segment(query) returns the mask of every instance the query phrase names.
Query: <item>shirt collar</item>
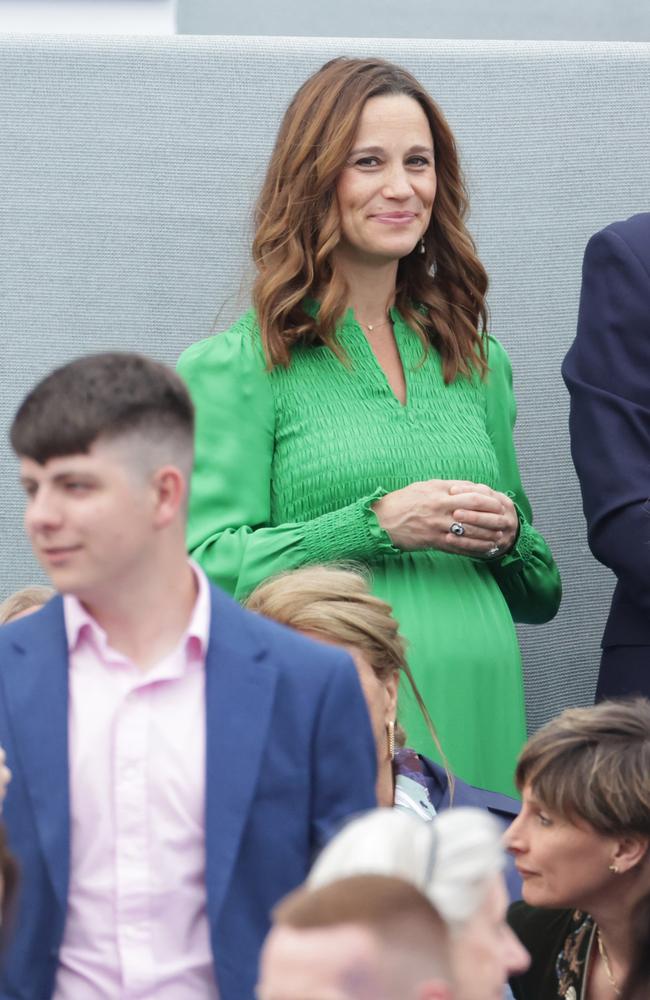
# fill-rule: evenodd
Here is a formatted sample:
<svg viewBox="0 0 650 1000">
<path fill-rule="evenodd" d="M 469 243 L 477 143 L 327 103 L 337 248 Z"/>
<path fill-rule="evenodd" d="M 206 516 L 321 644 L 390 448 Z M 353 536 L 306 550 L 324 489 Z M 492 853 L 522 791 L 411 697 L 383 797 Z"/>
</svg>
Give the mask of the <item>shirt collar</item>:
<svg viewBox="0 0 650 1000">
<path fill-rule="evenodd" d="M 185 649 L 196 651 L 200 657 L 205 658 L 209 641 L 211 605 L 209 583 L 204 572 L 193 560 L 189 560 L 197 585 L 197 595 L 188 626 L 180 640 Z M 68 650 L 69 654 L 75 651 L 83 640 L 88 639 L 100 650 L 105 651 L 109 649 L 106 633 L 90 614 L 78 598 L 71 594 L 66 594 L 63 598 L 64 619 Z"/>
</svg>

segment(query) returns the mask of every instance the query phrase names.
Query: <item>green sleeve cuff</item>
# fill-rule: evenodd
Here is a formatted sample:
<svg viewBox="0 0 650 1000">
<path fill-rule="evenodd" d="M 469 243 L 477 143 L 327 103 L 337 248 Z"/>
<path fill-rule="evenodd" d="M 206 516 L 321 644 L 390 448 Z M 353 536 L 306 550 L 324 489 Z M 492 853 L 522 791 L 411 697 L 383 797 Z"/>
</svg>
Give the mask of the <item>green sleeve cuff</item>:
<svg viewBox="0 0 650 1000">
<path fill-rule="evenodd" d="M 525 517 L 521 509 L 510 495 L 516 510 L 519 524 L 518 533 L 514 544 L 510 550 L 501 556 L 497 556 L 491 559 L 483 560 L 490 564 L 504 568 L 529 562 L 534 553 L 537 534 Z"/>
<path fill-rule="evenodd" d="M 386 494 L 386 490 L 380 488 L 370 495 L 361 499 L 346 507 L 327 513 L 308 522 L 304 526 L 303 546 L 309 563 L 328 562 L 345 559 L 370 562 L 382 556 L 399 554 L 399 550 L 392 543 L 388 534 L 383 530 L 372 508 L 372 504 Z"/>
</svg>

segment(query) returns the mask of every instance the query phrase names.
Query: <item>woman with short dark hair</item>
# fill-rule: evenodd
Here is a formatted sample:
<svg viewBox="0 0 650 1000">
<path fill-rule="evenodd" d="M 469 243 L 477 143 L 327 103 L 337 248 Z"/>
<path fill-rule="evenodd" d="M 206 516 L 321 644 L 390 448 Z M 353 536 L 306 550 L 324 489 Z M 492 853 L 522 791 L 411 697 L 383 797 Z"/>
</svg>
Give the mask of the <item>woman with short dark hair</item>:
<svg viewBox="0 0 650 1000">
<path fill-rule="evenodd" d="M 515 779 L 523 796 L 522 811 L 505 836 L 523 880 L 523 901 L 510 907 L 510 922 L 533 957 L 530 971 L 511 982 L 517 1000 L 611 1000 L 620 995 L 639 959 L 634 944 L 641 903 L 650 893 L 650 701 L 639 699 L 628 702 L 604 702 L 594 707 L 567 710 L 532 737 L 519 758 Z"/>
</svg>

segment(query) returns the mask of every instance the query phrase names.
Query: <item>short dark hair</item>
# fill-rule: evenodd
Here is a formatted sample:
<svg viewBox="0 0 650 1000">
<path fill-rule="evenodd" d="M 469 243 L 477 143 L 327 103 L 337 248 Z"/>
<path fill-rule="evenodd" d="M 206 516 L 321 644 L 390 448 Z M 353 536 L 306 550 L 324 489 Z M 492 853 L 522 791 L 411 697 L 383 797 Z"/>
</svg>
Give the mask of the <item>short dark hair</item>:
<svg viewBox="0 0 650 1000">
<path fill-rule="evenodd" d="M 10 431 L 10 440 L 16 454 L 43 464 L 52 458 L 88 452 L 97 439 L 109 439 L 136 432 L 160 442 L 169 437 L 182 440 L 191 454 L 194 428 L 194 408 L 183 381 L 168 367 L 140 354 L 127 352 L 109 352 L 82 357 L 55 370 L 38 383 L 26 397 L 16 413 Z"/>
<path fill-rule="evenodd" d="M 536 797 L 547 807 L 572 822 L 577 818 L 587 821 L 600 835 L 613 836 L 624 834 L 650 835 L 650 699 L 635 698 L 629 700 L 605 701 L 591 707 L 567 709 L 548 723 L 529 739 L 519 758 L 515 774 L 516 785 L 521 792 L 528 783 Z"/>
</svg>

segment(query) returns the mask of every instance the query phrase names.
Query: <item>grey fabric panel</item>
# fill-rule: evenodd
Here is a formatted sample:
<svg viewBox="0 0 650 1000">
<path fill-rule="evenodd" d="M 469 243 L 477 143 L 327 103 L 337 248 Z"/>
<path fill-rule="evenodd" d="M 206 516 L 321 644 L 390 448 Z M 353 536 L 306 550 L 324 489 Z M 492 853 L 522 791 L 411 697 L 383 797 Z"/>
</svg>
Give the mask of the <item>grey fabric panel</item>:
<svg viewBox="0 0 650 1000">
<path fill-rule="evenodd" d="M 533 728 L 568 703 L 588 703 L 593 696 L 599 641 L 611 590 L 610 576 L 589 556 L 566 428 L 568 404 L 558 368 L 574 333 L 583 247 L 592 231 L 650 206 L 648 107 L 650 103 L 650 45 L 229 38 L 122 39 L 42 38 L 0 38 L 0 233 L 0 317 L 4 361 L 0 375 L 0 469 L 2 474 L 0 596 L 40 576 L 23 540 L 15 463 L 6 445 L 6 428 L 23 393 L 48 369 L 80 353 L 111 348 L 136 348 L 172 363 L 187 344 L 227 325 L 247 304 L 251 207 L 282 111 L 299 83 L 325 60 L 340 52 L 384 55 L 414 70 L 443 106 L 458 138 L 472 196 L 471 226 L 491 277 L 492 330 L 511 352 L 520 409 L 517 437 L 523 474 L 539 524 L 553 545 L 566 585 L 561 615 L 548 626 L 522 629 L 530 722 Z"/>
<path fill-rule="evenodd" d="M 625 41 L 650 41 L 650 4 L 645 0 L 494 0 L 404 0 L 399 3 L 389 0 L 328 0 L 327 4 L 316 0 L 245 0 L 236 4 L 218 0 L 177 0 L 177 29 L 180 33 L 312 36 L 356 36 L 360 37 L 563 40 Z"/>
</svg>

